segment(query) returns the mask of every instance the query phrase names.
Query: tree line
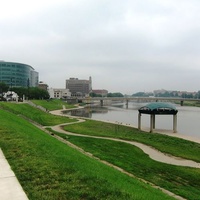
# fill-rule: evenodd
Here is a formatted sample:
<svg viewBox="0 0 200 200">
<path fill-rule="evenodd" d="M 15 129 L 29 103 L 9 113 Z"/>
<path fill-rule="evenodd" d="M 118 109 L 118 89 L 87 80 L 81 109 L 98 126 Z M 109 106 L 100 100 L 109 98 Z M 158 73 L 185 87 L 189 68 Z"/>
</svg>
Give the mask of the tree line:
<svg viewBox="0 0 200 200">
<path fill-rule="evenodd" d="M 48 91 L 45 90 L 37 87 L 12 87 L 12 88 L 8 86 L 8 85 L 3 82 L 0 82 L 0 96 L 2 100 L 4 93 L 8 92 L 9 91 L 16 92 L 19 97 L 19 99 L 23 99 L 23 95 L 24 96 L 29 99 L 49 99 L 50 96 L 49 95 Z"/>
<path fill-rule="evenodd" d="M 124 97 L 124 95 L 122 93 L 118 92 L 114 93 L 108 93 L 106 96 L 106 97 Z M 90 93 L 90 96 L 93 97 L 105 97 L 105 96 L 105 95 L 93 93 L 94 92 Z"/>
<path fill-rule="evenodd" d="M 134 97 L 148 97 L 152 96 L 159 97 L 173 97 L 177 98 L 175 97 L 180 98 L 193 98 L 200 99 L 200 91 L 192 93 L 186 92 L 170 91 L 164 91 L 166 92 L 155 93 L 155 94 L 151 92 L 145 93 L 147 92 L 138 92 L 132 95 Z"/>
</svg>

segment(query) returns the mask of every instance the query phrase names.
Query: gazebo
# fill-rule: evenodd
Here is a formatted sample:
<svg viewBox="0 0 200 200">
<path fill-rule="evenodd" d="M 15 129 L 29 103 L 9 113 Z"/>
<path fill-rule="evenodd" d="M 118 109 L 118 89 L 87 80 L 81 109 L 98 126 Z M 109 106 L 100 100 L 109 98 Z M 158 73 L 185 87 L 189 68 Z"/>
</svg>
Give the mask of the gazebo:
<svg viewBox="0 0 200 200">
<path fill-rule="evenodd" d="M 142 107 L 137 111 L 139 111 L 138 118 L 138 129 L 141 130 L 141 118 L 142 114 L 149 114 L 150 116 L 150 132 L 153 132 L 153 129 L 155 129 L 155 115 L 173 115 L 173 132 L 176 133 L 177 131 L 177 115 L 178 111 L 174 105 L 169 103 L 157 102 L 152 102 L 154 103 L 150 103 Z"/>
</svg>

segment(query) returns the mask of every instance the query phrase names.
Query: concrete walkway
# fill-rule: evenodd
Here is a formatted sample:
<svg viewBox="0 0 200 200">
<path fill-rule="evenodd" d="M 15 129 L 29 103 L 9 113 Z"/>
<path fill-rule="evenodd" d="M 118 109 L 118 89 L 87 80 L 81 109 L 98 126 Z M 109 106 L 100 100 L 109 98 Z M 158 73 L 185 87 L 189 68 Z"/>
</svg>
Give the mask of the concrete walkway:
<svg viewBox="0 0 200 200">
<path fill-rule="evenodd" d="M 178 132 L 176 133 L 172 133 L 174 132 L 169 130 L 155 129 L 154 132 L 157 133 L 158 133 L 170 136 L 179 138 L 187 140 L 198 143 L 200 143 L 200 138 L 198 137 L 185 135 Z M 65 116 L 73 118 L 82 119 L 88 119 L 83 117 L 69 116 L 67 115 L 62 113 L 62 112 L 68 110 L 72 110 L 70 109 L 65 109 L 61 110 L 57 110 L 51 111 L 49 112 L 54 115 Z M 142 127 L 142 131 L 149 132 L 149 128 L 146 128 Z M 122 125 L 132 127 L 137 129 L 138 128 L 132 125 L 127 125 L 122 123 Z M 115 122 L 100 120 L 96 120 L 98 121 L 106 122 L 111 123 L 115 123 Z M 74 109 L 78 109 L 80 108 L 76 108 Z M 93 119 L 95 120 L 97 119 Z M 152 134 L 151 132 L 150 134 Z"/>
<path fill-rule="evenodd" d="M 28 200 L 28 199 L 26 195 L 16 177 L 14 173 L 11 169 L 1 149 L 0 150 L 0 200 Z"/>
<path fill-rule="evenodd" d="M 200 168 L 200 163 L 194 161 L 181 158 L 177 157 L 164 153 L 163 153 L 152 147 L 139 142 L 131 141 L 127 141 L 119 139 L 106 137 L 94 136 L 80 134 L 74 133 L 69 132 L 62 129 L 62 126 L 72 124 L 80 123 L 86 121 L 82 118 L 69 116 L 68 117 L 76 118 L 79 120 L 76 122 L 74 122 L 62 124 L 54 126 L 51 126 L 52 130 L 63 133 L 69 135 L 71 135 L 83 137 L 87 137 L 94 138 L 111 140 L 118 141 L 131 144 L 132 145 L 136 146 L 142 150 L 145 153 L 152 159 L 156 161 L 164 163 L 173 165 L 189 167 L 196 168 Z M 169 132 L 164 131 L 162 130 L 157 130 L 156 132 L 158 131 L 158 133 L 165 134 L 174 137 L 176 137 L 188 140 L 195 142 L 200 143 L 200 139 L 192 137 L 181 135 L 183 134 L 176 134 Z M 50 112 L 50 113 L 56 115 L 66 116 L 68 115 L 63 115 L 62 110 L 55 110 Z M 103 120 L 99 120 L 97 121 L 101 121 Z"/>
<path fill-rule="evenodd" d="M 114 138 L 97 136 L 85 135 L 81 134 L 73 133 L 63 130 L 62 126 L 65 125 L 80 123 L 82 123 L 84 120 L 81 119 L 77 122 L 66 123 L 61 125 L 51 126 L 52 130 L 69 135 L 72 135 L 81 137 L 96 138 L 98 139 L 111 140 L 126 143 L 136 146 L 139 148 L 145 153 L 152 159 L 156 161 L 164 163 L 173 165 L 189 167 L 196 168 L 200 168 L 200 163 L 190 160 L 185 159 L 178 157 L 173 156 L 165 153 L 163 153 L 152 147 L 138 142 L 132 141 L 128 141 L 120 139 Z"/>
</svg>

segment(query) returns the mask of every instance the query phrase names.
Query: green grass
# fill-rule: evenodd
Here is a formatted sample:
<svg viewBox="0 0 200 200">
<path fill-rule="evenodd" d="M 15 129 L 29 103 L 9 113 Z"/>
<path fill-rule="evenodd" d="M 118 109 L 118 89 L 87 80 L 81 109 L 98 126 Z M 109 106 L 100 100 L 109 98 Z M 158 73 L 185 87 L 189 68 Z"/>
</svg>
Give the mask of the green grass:
<svg viewBox="0 0 200 200">
<path fill-rule="evenodd" d="M 76 145 L 82 148 L 86 151 L 91 153 L 95 156 L 103 160 L 105 160 L 137 176 L 138 177 L 142 178 L 162 187 L 188 199 L 194 200 L 199 198 L 200 194 L 200 169 L 196 169 L 192 168 L 182 167 L 161 163 L 150 159 L 148 155 L 144 154 L 142 150 L 132 145 L 120 142 L 113 141 L 104 139 L 97 139 L 84 137 L 68 136 L 66 138 L 66 134 L 56 133 L 58 135 Z"/>
<path fill-rule="evenodd" d="M 189 106 L 200 107 L 200 101 L 195 102 L 191 101 L 184 101 L 183 105 L 185 106 Z"/>
<path fill-rule="evenodd" d="M 34 104 L 39 105 L 45 108 L 50 111 L 55 110 L 63 109 L 63 107 L 64 105 L 66 109 L 69 109 L 77 107 L 71 104 L 68 104 L 68 103 L 58 99 L 52 99 L 50 100 L 31 100 Z"/>
<path fill-rule="evenodd" d="M 183 106 L 187 106 L 200 107 L 200 98 L 199 101 L 185 101 L 183 102 Z M 180 101 L 174 101 L 174 103 L 180 105 Z"/>
<path fill-rule="evenodd" d="M 98 121 L 88 120 L 83 123 L 81 123 L 74 125 L 68 125 L 64 127 L 64 129 L 71 132 L 89 135 L 93 135 L 107 137 L 118 138 L 128 140 L 132 140 L 140 142 L 151 146 L 163 152 L 164 152 L 180 157 L 193 160 L 199 162 L 200 162 L 200 144 L 192 142 L 178 138 L 160 134 L 143 132 L 131 127 L 124 126 L 116 124 L 102 122 Z"/>
<path fill-rule="evenodd" d="M 96 161 L 86 157 L 65 145 L 57 141 L 18 117 L 10 113 L 0 110 L 0 116 L 4 116 L 1 121 L 0 128 L 0 146 L 4 151 L 8 159 L 26 191 L 29 195 L 30 199 L 128 199 L 168 199 L 168 197 L 163 197 L 155 195 L 155 191 L 150 191 L 149 186 L 141 185 L 134 179 L 128 178 L 124 175 L 118 175 L 116 171 L 107 171 L 107 167 L 102 165 Z M 98 157 L 122 168 L 137 176 L 150 181 L 188 199 L 197 199 L 200 195 L 200 186 L 199 182 L 200 176 L 200 170 L 190 168 L 174 166 L 161 163 L 152 160 L 139 149 L 133 146 L 119 142 L 108 141 L 102 139 L 82 138 L 58 134 L 62 137 L 92 153 Z M 72 132 L 90 135 L 96 135 L 106 137 L 118 138 L 128 140 L 133 140 L 147 144 L 170 154 L 194 160 L 200 162 L 200 146 L 199 144 L 181 139 L 159 134 L 154 134 L 143 132 L 133 128 L 116 124 L 87 120 L 86 122 L 73 125 L 68 125 L 65 129 Z M 50 125 L 62 123 L 70 121 L 67 117 L 62 117 L 58 120 L 57 116 L 54 116 L 25 104 L 0 103 L 1 107 L 10 111 L 18 115 L 22 115 L 35 121 L 43 125 Z M 153 194 L 149 197 L 145 190 Z M 93 167 L 87 164 L 92 162 Z M 63 118 L 66 121 L 62 122 Z M 84 162 L 82 158 L 86 159 Z"/>
<path fill-rule="evenodd" d="M 155 200 L 166 199 L 174 199 L 164 194 L 159 189 L 154 189 L 147 184 L 142 183 L 135 179 L 121 173 L 114 169 L 103 164 L 80 153 L 45 133 L 23 119 L 9 112 L 0 109 L 1 122 L 0 127 L 0 146 L 30 200 L 53 200 L 57 199 L 61 200 L 70 199 L 76 200 L 83 199 L 91 200 L 98 199 L 106 199 L 110 200 L 117 199 L 123 200 L 132 199 L 145 200 L 147 199 Z"/>
<path fill-rule="evenodd" d="M 33 107 L 28 104 L 21 104 L 0 102 L 0 107 L 4 109 L 8 110 L 16 114 L 21 115 L 44 126 L 49 126 L 54 125 L 71 122 L 77 121 L 76 119 L 72 119 L 68 117 L 60 116 L 55 116 L 49 113 L 41 111 L 40 109 L 37 109 Z"/>
</svg>

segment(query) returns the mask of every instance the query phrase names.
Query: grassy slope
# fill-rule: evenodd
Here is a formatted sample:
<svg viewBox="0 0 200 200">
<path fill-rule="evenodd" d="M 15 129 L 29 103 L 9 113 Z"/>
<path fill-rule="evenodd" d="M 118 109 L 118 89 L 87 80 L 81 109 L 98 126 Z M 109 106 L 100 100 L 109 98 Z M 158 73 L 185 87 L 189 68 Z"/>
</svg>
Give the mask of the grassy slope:
<svg viewBox="0 0 200 200">
<path fill-rule="evenodd" d="M 124 169 L 129 172 L 137 176 L 169 190 L 179 195 L 192 200 L 197 199 L 200 195 L 200 169 L 196 169 L 184 167 L 175 166 L 162 163 L 155 161 L 151 159 L 138 148 L 132 145 L 119 142 L 112 141 L 100 139 L 85 138 L 83 137 L 67 136 L 67 140 L 73 143 L 82 148 L 86 151 L 91 153 L 101 159 L 109 162 Z M 58 134 L 65 139 L 66 139 L 66 134 Z"/>
<path fill-rule="evenodd" d="M 74 125 L 68 125 L 64 127 L 65 130 L 77 133 L 89 135 L 105 136 L 108 137 L 119 138 L 129 140 L 134 140 L 154 147 L 159 150 L 176 156 L 194 160 L 198 162 L 200 162 L 200 144 L 199 144 L 178 138 L 168 136 L 154 133 L 153 134 L 145 132 L 139 131 L 137 129 L 130 127 L 123 126 L 114 124 L 102 122 L 98 121 L 88 120 L 86 122 Z"/>
<path fill-rule="evenodd" d="M 87 150 L 92 152 L 99 157 L 115 164 L 139 176 L 147 179 L 159 185 L 169 188 L 178 194 L 184 195 L 190 199 L 195 199 L 199 194 L 199 185 L 197 180 L 199 180 L 199 170 L 187 169 L 176 167 L 168 167 L 168 165 L 155 163 L 150 160 L 143 155 L 139 155 L 133 150 L 123 146 L 123 148 L 118 146 L 117 143 L 99 142 L 99 140 L 87 139 L 84 142 L 84 139 L 71 139 L 74 138 L 70 136 L 70 141 L 75 143 L 83 147 Z M 158 134 L 151 134 L 139 131 L 136 129 L 118 125 L 100 122 L 92 121 L 88 120 L 87 122 L 73 126 L 68 126 L 68 129 L 73 132 L 76 132 L 93 135 L 99 135 L 104 136 L 115 137 L 140 141 L 144 143 L 149 144 L 155 147 L 164 151 L 171 153 L 175 152 L 176 156 L 181 156 L 199 161 L 199 145 L 195 143 L 189 142 L 181 139 L 165 136 Z M 18 112 L 20 112 L 20 109 L 25 110 L 20 106 Z M 141 158 L 139 161 L 135 158 Z M 133 155 L 130 154 L 134 151 Z M 94 143 L 96 145 L 90 145 Z M 131 159 L 134 157 L 133 161 Z M 127 153 L 127 157 L 125 156 Z"/>
<path fill-rule="evenodd" d="M 151 187 L 125 175 L 80 153 L 39 130 L 34 126 L 17 116 L 6 111 L 0 110 L 1 121 L 0 128 L 0 146 L 12 167 L 29 198 L 30 199 L 48 199 L 46 200 L 65 199 L 136 199 L 140 200 L 145 199 L 157 200 L 164 199 L 173 199 L 158 191 L 160 190 L 152 189 Z"/>
<path fill-rule="evenodd" d="M 63 100 L 56 99 L 52 99 L 54 100 L 32 100 L 33 103 L 37 105 L 39 105 L 47 109 L 48 110 L 53 111 L 51 110 L 56 110 L 63 109 L 63 105 L 64 105 L 66 109 L 73 108 L 74 108 L 76 107 L 72 105 L 62 101 Z"/>
<path fill-rule="evenodd" d="M 58 116 L 54 116 L 48 113 L 42 111 L 31 106 L 27 104 L 23 104 L 7 103 L 0 102 L 0 107 L 1 107 L 17 114 L 23 115 L 24 116 L 44 126 L 56 125 L 59 124 L 71 122 L 76 121 L 76 119 L 71 119 L 67 117 Z"/>
</svg>

